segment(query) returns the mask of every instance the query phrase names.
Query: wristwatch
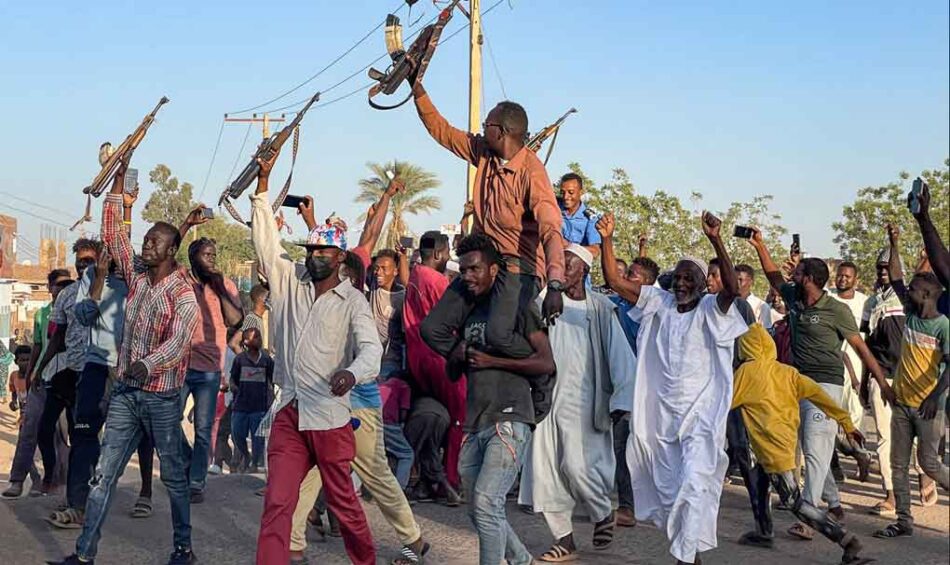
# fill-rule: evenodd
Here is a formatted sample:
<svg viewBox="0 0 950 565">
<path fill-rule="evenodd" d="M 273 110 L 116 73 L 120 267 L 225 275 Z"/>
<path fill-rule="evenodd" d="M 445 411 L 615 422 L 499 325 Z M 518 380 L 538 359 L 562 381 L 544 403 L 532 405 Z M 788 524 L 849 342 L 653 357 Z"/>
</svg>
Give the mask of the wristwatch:
<svg viewBox="0 0 950 565">
<path fill-rule="evenodd" d="M 547 285 L 548 290 L 558 292 L 563 292 L 564 289 L 564 285 L 562 281 L 554 280 L 550 280 Z"/>
</svg>

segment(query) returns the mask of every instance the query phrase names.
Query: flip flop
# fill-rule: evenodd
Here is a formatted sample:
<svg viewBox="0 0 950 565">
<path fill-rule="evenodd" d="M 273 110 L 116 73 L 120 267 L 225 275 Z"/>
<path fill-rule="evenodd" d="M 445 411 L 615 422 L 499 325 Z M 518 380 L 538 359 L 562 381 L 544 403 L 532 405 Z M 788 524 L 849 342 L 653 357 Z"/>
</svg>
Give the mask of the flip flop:
<svg viewBox="0 0 950 565">
<path fill-rule="evenodd" d="M 78 510 L 68 508 L 62 511 L 55 511 L 44 519 L 53 526 L 60 529 L 80 529 L 83 527 L 84 517 Z"/>
<path fill-rule="evenodd" d="M 814 531 L 807 526 L 801 523 L 796 523 L 788 529 L 787 533 L 793 537 L 806 541 L 811 541 L 814 536 Z"/>
<path fill-rule="evenodd" d="M 152 516 L 152 510 L 151 501 L 149 498 L 139 497 L 135 503 L 130 513 L 131 517 L 136 518 L 146 518 Z"/>
<path fill-rule="evenodd" d="M 924 475 L 920 475 L 919 478 L 920 502 L 922 506 L 927 507 L 933 506 L 937 504 L 939 498 L 935 481 Z"/>
<path fill-rule="evenodd" d="M 418 554 L 408 546 L 404 545 L 401 550 L 401 556 L 395 559 L 391 563 L 391 565 L 415 565 L 424 563 L 424 557 L 431 548 L 430 544 L 424 542 L 420 553 Z"/>
</svg>

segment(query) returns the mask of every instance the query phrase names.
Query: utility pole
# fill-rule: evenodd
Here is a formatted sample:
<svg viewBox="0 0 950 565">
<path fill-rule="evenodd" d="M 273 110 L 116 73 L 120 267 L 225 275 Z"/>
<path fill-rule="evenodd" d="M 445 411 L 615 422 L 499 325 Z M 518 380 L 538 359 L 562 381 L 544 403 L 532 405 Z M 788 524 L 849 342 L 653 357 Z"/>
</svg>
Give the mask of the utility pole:
<svg viewBox="0 0 950 565">
<path fill-rule="evenodd" d="M 482 79 L 481 47 L 483 39 L 481 29 L 480 0 L 469 0 L 470 36 L 470 72 L 469 95 L 469 132 L 473 134 L 479 133 L 481 126 L 481 101 Z M 467 186 L 466 201 L 470 202 L 473 198 L 476 168 L 469 163 L 467 170 Z M 471 218 L 466 221 L 471 222 Z"/>
<path fill-rule="evenodd" d="M 285 115 L 282 113 L 280 118 L 271 118 L 267 113 L 263 113 L 260 118 L 257 114 L 252 114 L 252 118 L 230 118 L 226 113 L 224 119 L 225 122 L 251 123 L 262 123 L 262 129 L 263 139 L 270 137 L 270 124 L 273 123 L 285 122 Z"/>
</svg>

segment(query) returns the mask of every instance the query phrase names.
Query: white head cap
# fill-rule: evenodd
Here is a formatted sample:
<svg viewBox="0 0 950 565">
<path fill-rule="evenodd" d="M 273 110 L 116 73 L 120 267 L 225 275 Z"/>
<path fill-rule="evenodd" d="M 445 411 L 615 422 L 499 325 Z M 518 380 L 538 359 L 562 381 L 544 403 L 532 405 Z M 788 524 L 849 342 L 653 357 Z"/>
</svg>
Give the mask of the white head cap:
<svg viewBox="0 0 950 565">
<path fill-rule="evenodd" d="M 571 243 L 564 251 L 569 252 L 579 257 L 589 268 L 593 266 L 593 254 L 584 247 L 575 243 Z"/>
</svg>

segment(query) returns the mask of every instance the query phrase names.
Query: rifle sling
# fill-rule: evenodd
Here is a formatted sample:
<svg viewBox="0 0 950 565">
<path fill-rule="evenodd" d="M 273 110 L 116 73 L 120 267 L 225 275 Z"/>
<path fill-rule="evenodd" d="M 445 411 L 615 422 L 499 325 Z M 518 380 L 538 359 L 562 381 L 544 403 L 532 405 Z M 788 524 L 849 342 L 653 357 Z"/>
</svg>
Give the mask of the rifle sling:
<svg viewBox="0 0 950 565">
<path fill-rule="evenodd" d="M 294 129 L 294 134 L 292 146 L 292 158 L 291 169 L 282 189 L 275 200 L 272 205 L 272 209 L 275 215 L 285 200 L 291 186 L 293 174 L 299 146 L 299 126 Z M 229 196 L 222 201 L 222 205 L 237 222 L 243 225 L 247 225 L 240 213 L 234 206 Z"/>
</svg>

